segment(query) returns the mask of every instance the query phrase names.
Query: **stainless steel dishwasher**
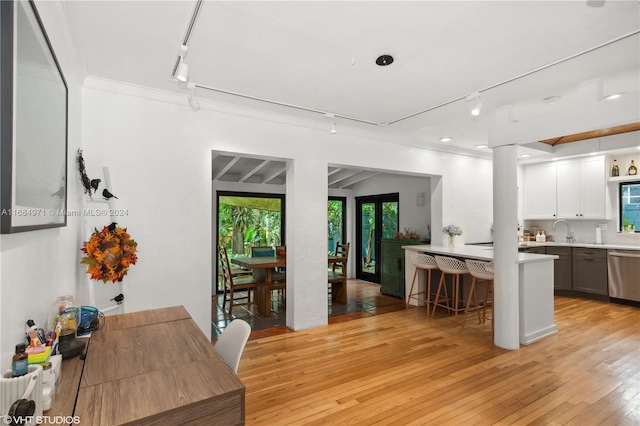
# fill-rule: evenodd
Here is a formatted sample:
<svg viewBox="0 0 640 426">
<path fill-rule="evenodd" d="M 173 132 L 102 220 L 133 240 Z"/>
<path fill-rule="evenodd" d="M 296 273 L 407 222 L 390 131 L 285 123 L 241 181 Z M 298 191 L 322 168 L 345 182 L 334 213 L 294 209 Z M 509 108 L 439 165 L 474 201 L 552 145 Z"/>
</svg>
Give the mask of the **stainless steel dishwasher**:
<svg viewBox="0 0 640 426">
<path fill-rule="evenodd" d="M 609 297 L 614 298 L 633 301 L 640 301 L 640 251 L 608 250 L 608 277 Z"/>
</svg>

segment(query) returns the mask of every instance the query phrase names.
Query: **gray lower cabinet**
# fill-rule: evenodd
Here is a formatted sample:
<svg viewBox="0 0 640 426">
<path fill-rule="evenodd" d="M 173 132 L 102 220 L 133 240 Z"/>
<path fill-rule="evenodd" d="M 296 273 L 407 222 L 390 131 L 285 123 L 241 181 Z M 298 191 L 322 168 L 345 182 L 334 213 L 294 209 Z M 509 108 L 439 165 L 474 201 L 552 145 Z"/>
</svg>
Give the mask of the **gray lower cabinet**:
<svg viewBox="0 0 640 426">
<path fill-rule="evenodd" d="M 573 247 L 572 278 L 572 287 L 573 291 L 583 292 L 597 295 L 608 296 L 607 253 L 606 249 L 577 248 Z"/>
<path fill-rule="evenodd" d="M 572 290 L 572 247 L 552 247 L 548 246 L 546 249 L 546 254 L 559 256 L 554 263 L 554 290 Z"/>
<path fill-rule="evenodd" d="M 546 248 L 543 246 L 539 247 L 529 247 L 524 249 L 523 251 L 527 253 L 546 254 Z"/>
</svg>

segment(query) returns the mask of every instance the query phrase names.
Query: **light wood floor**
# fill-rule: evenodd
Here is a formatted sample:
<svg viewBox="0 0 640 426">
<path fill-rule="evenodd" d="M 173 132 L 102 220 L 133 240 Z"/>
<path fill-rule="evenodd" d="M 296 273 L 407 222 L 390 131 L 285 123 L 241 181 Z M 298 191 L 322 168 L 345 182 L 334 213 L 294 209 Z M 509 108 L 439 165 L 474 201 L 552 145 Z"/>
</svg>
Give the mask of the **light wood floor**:
<svg viewBox="0 0 640 426">
<path fill-rule="evenodd" d="M 481 325 L 470 319 L 462 332 L 446 314 L 427 319 L 424 309 L 415 308 L 247 342 L 237 373 L 246 386 L 246 425 L 326 425 L 330 424 L 385 425 L 510 425 L 640 425 L 640 308 L 593 301 L 557 297 L 555 303 L 559 333 L 516 351 L 502 350 L 492 345 L 489 324 Z"/>
</svg>

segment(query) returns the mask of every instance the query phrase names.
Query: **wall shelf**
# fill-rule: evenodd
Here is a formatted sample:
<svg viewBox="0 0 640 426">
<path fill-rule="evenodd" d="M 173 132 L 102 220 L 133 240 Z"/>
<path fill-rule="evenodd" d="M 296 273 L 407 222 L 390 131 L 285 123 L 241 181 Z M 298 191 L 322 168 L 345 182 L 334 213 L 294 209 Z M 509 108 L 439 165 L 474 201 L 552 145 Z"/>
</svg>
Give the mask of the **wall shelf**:
<svg viewBox="0 0 640 426">
<path fill-rule="evenodd" d="M 618 182 L 623 182 L 640 181 L 640 175 L 635 175 L 633 176 L 627 176 L 609 177 L 608 180 L 609 183 Z"/>
</svg>

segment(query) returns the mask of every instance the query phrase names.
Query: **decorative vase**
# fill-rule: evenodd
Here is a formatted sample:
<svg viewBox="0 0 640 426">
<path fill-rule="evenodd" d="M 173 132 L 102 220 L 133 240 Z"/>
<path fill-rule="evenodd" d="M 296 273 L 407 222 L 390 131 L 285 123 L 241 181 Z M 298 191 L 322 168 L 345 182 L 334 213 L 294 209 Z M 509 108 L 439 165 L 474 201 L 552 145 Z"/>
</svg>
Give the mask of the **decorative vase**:
<svg viewBox="0 0 640 426">
<path fill-rule="evenodd" d="M 448 235 L 448 246 L 450 247 L 454 247 L 455 245 L 455 235 L 450 234 L 446 234 Z"/>
</svg>

